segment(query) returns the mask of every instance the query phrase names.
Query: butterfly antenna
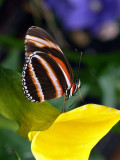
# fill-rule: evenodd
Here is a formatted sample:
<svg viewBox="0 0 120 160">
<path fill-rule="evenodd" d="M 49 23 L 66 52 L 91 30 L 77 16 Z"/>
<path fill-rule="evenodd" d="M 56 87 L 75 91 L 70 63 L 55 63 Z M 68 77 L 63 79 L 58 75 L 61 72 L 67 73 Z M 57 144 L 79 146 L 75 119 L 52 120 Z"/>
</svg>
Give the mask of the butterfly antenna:
<svg viewBox="0 0 120 160">
<path fill-rule="evenodd" d="M 81 95 L 75 95 L 80 97 L 79 98 L 75 100 L 72 104 L 72 105 L 71 104 L 68 108 L 72 107 L 73 103 L 74 105 L 80 98 L 84 104 L 86 104 L 82 97 L 80 90 L 81 89 L 78 89 L 80 94 Z"/>
<path fill-rule="evenodd" d="M 78 90 L 80 95 L 79 94 L 80 98 L 84 104 L 86 104 L 83 99 L 80 91 L 80 87 Z"/>
<path fill-rule="evenodd" d="M 76 99 L 68 108 L 72 107 L 72 105 L 74 105 L 80 98 L 80 97 Z"/>
<path fill-rule="evenodd" d="M 78 69 L 77 60 L 76 62 L 76 73 L 75 71 L 76 75 L 76 76 L 78 80 Z M 77 56 L 77 49 L 75 47 L 75 53 Z"/>
<path fill-rule="evenodd" d="M 62 109 L 62 113 L 65 112 L 65 100 L 66 102 L 65 97 L 65 93 L 64 96 L 64 101 Z"/>
<path fill-rule="evenodd" d="M 77 72 L 79 76 L 80 64 L 81 64 L 82 52 L 80 52 L 80 58 L 78 68 L 78 72 Z"/>
<path fill-rule="evenodd" d="M 66 98 L 65 101 L 66 101 L 70 98 Z"/>
</svg>

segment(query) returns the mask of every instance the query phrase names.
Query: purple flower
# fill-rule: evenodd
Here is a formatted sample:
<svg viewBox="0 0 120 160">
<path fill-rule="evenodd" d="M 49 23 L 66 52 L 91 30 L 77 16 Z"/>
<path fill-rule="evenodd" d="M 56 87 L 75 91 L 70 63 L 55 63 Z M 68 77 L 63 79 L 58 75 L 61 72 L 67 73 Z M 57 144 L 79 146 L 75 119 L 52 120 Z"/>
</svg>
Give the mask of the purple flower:
<svg viewBox="0 0 120 160">
<path fill-rule="evenodd" d="M 60 21 L 62 25 L 65 30 L 70 31 L 86 29 L 90 31 L 91 33 L 96 34 L 103 24 L 104 24 L 111 21 L 115 21 L 120 18 L 120 0 L 45 0 L 47 4 L 54 12 Z"/>
</svg>

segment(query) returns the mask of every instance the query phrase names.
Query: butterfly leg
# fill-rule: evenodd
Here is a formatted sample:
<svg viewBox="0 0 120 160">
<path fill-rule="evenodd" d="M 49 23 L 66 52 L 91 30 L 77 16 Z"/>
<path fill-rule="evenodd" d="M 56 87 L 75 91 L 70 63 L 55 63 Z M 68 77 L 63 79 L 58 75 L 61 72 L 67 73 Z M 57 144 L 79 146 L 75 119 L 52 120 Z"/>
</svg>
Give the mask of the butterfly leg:
<svg viewBox="0 0 120 160">
<path fill-rule="evenodd" d="M 79 91 L 79 95 L 72 95 L 77 97 L 79 98 L 75 100 L 72 104 L 72 105 L 71 104 L 68 108 L 72 107 L 73 103 L 74 105 L 80 98 L 84 104 L 86 104 L 83 99 L 81 94 L 80 89 L 78 89 Z"/>
<path fill-rule="evenodd" d="M 65 93 L 64 95 L 64 101 L 62 109 L 62 112 L 65 112 Z"/>
<path fill-rule="evenodd" d="M 81 94 L 80 89 L 78 89 L 79 91 L 80 96 L 79 94 L 79 96 L 83 103 L 86 104 L 83 99 Z"/>
</svg>

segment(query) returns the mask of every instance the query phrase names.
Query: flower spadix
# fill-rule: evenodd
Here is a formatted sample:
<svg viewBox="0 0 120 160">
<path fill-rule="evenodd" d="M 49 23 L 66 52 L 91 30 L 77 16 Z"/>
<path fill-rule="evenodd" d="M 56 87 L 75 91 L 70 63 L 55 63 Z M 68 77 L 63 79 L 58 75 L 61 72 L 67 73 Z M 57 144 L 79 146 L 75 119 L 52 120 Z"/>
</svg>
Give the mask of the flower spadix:
<svg viewBox="0 0 120 160">
<path fill-rule="evenodd" d="M 35 155 L 36 160 L 88 160 L 90 153 L 92 149 L 101 138 L 106 135 L 109 131 L 120 119 L 120 111 L 109 107 L 98 105 L 92 104 L 88 104 L 68 112 L 64 113 L 60 115 L 49 129 L 45 131 L 38 131 L 34 132 L 34 131 L 29 133 L 29 138 L 32 142 L 31 147 L 34 157 Z"/>
</svg>

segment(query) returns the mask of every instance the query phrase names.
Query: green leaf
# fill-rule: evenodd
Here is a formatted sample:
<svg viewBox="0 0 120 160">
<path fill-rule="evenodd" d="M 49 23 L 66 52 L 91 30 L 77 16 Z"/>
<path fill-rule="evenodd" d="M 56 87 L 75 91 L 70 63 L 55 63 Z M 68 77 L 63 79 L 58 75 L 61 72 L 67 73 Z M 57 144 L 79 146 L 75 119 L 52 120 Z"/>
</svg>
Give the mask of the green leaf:
<svg viewBox="0 0 120 160">
<path fill-rule="evenodd" d="M 2 62 L 2 66 L 6 68 L 8 68 L 14 70 L 18 70 L 20 65 L 19 66 L 20 60 L 21 50 L 20 50 L 17 48 L 12 48 L 7 58 Z"/>
<path fill-rule="evenodd" d="M 10 119 L 14 120 L 18 123 L 19 127 L 18 132 L 21 136 L 26 137 L 28 136 L 28 132 L 32 131 L 41 130 L 45 130 L 49 128 L 50 127 L 61 112 L 62 111 L 60 111 L 48 103 L 47 101 L 39 103 L 30 102 L 25 96 L 22 89 L 21 75 L 18 73 L 14 71 L 7 69 L 5 69 L 1 67 L 0 70 L 0 113 Z"/>
<path fill-rule="evenodd" d="M 103 155 L 96 151 L 95 153 L 93 150 L 90 156 L 89 160 L 105 160 L 105 157 L 104 159 Z"/>
<path fill-rule="evenodd" d="M 24 44 L 23 40 L 16 38 L 8 36 L 2 35 L 0 35 L 0 44 L 3 45 L 7 46 L 6 45 L 8 46 L 15 47 L 20 49 L 24 49 Z"/>
<path fill-rule="evenodd" d="M 0 128 L 2 128 L 6 129 L 6 128 L 11 130 L 16 131 L 18 127 L 18 124 L 13 120 L 11 120 L 1 115 L 0 116 Z"/>
<path fill-rule="evenodd" d="M 34 158 L 31 152 L 31 146 L 30 148 L 31 143 L 28 140 L 21 137 L 16 133 L 10 130 L 6 129 L 0 129 L 0 160 L 34 160 Z"/>
<path fill-rule="evenodd" d="M 113 132 L 117 134 L 120 134 L 120 123 L 117 123 L 112 129 Z"/>
<path fill-rule="evenodd" d="M 109 106 L 113 106 L 112 107 L 116 106 L 116 91 L 118 88 L 117 89 L 116 84 L 119 84 L 116 82 L 119 82 L 120 78 L 120 66 L 116 66 L 118 65 L 114 66 L 109 66 L 104 70 L 105 71 L 101 73 L 100 77 L 98 77 L 98 82 L 100 86 L 102 93 L 102 104 Z"/>
<path fill-rule="evenodd" d="M 14 152 L 16 156 L 16 158 L 17 160 L 21 160 L 21 159 L 16 151 L 14 151 Z"/>
<path fill-rule="evenodd" d="M 73 96 L 72 96 L 66 101 L 65 102 L 65 111 L 68 111 L 73 109 L 79 106 L 81 104 L 79 103 L 83 101 L 81 100 L 79 91 L 77 91 L 77 93 Z M 61 106 L 63 105 L 64 101 L 64 96 L 62 96 L 62 97 L 54 99 L 55 100 L 49 100 L 49 103 L 54 106 L 60 110 L 61 110 Z M 80 90 L 82 97 L 83 98 L 86 96 L 90 88 L 89 85 L 82 85 L 82 88 Z"/>
</svg>

